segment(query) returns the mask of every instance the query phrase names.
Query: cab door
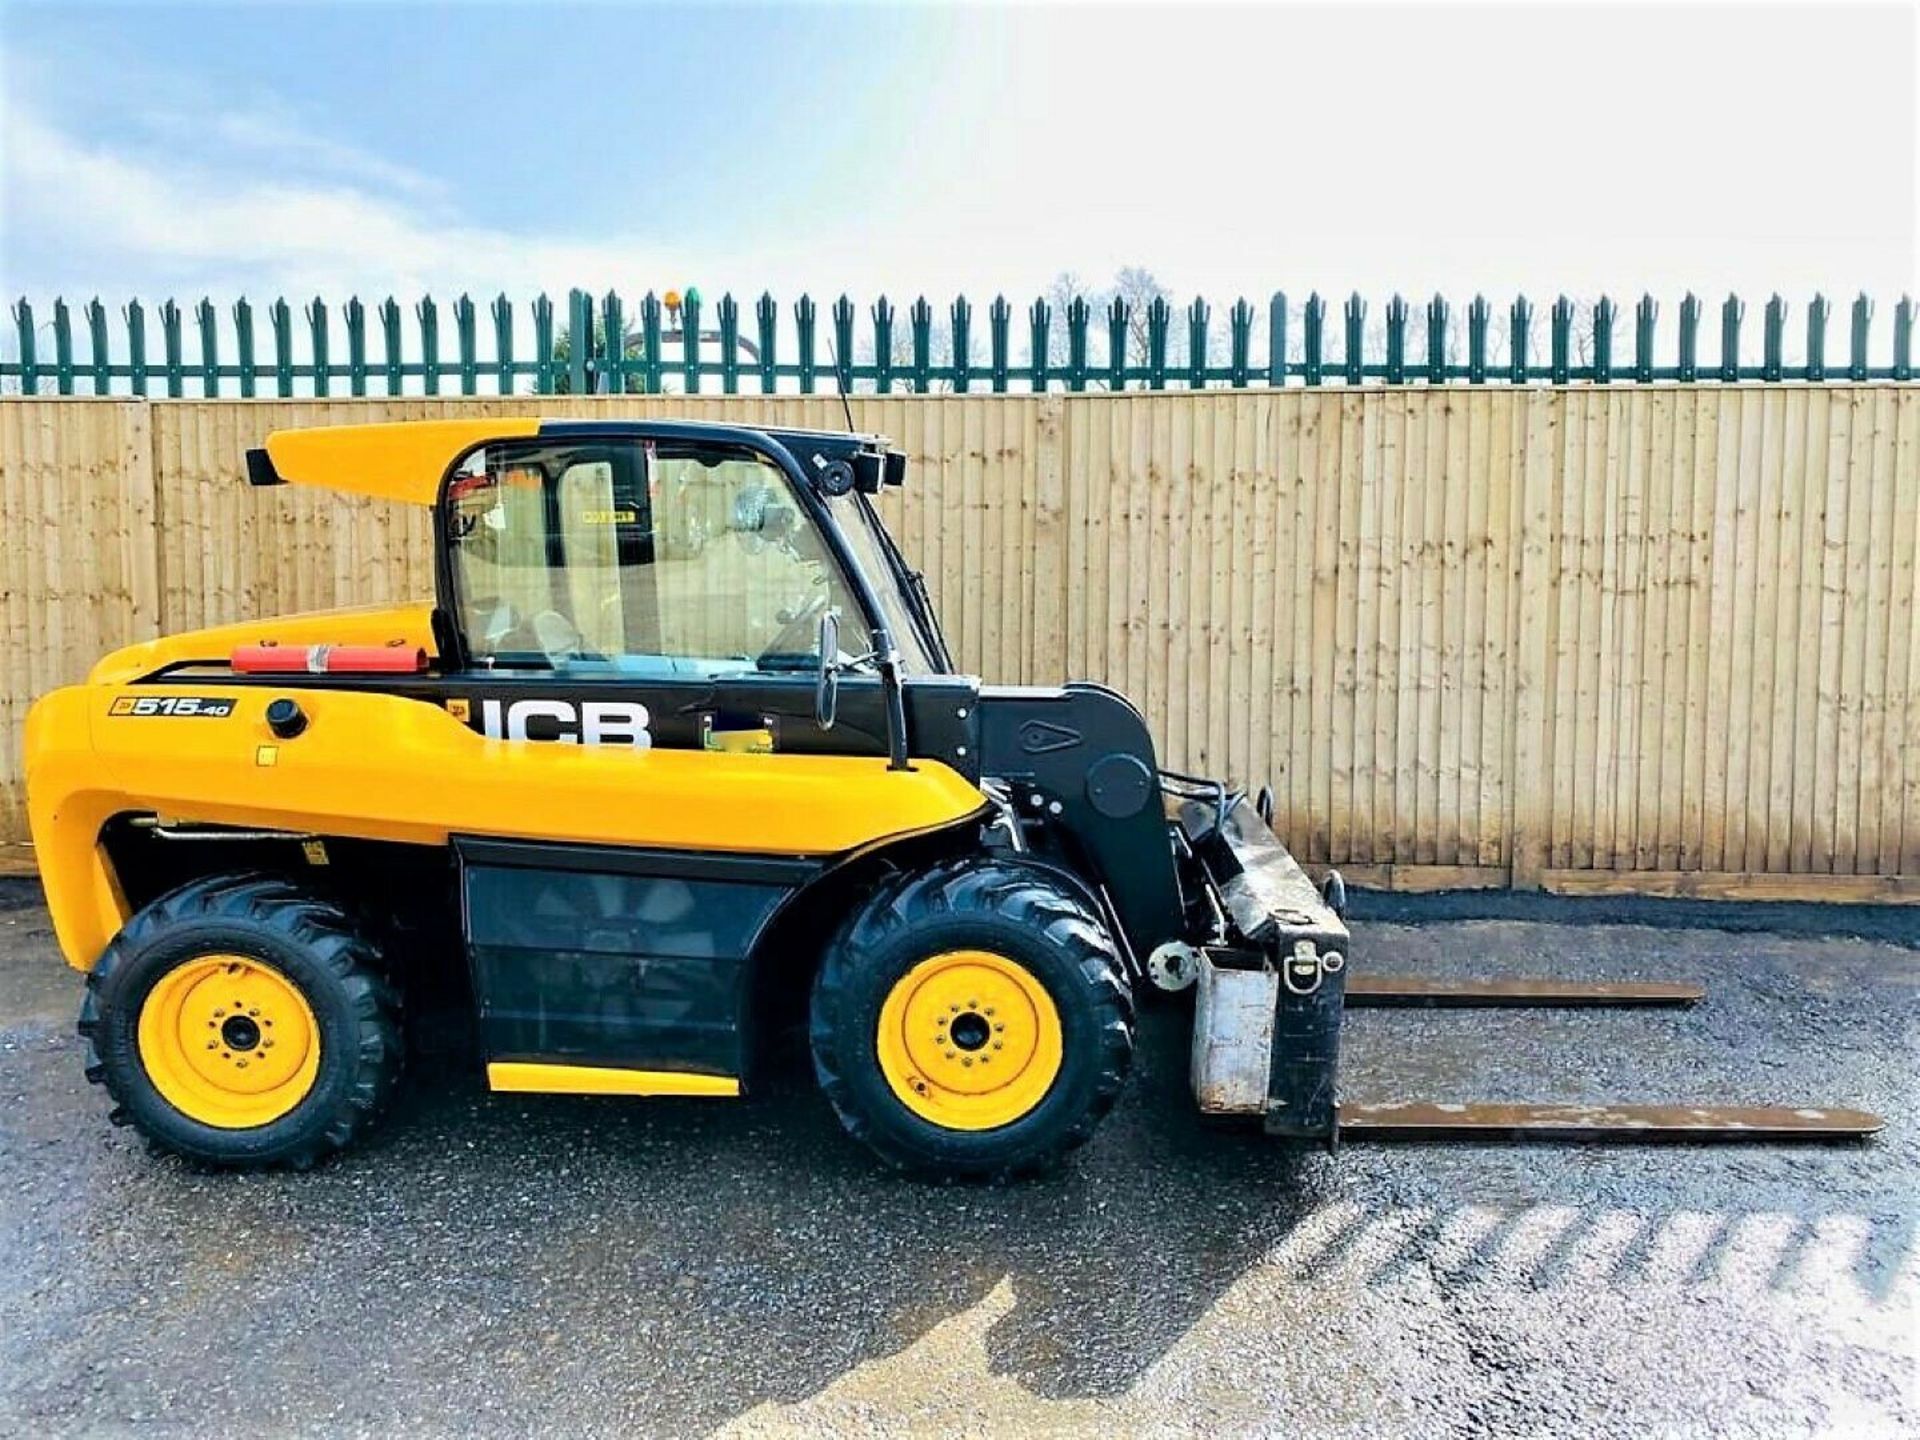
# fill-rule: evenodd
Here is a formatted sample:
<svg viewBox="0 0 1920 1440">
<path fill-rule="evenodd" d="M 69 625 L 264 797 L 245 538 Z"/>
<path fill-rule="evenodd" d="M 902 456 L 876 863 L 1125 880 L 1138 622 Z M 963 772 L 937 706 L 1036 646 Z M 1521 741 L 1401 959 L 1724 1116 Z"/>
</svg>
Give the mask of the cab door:
<svg viewBox="0 0 1920 1440">
<path fill-rule="evenodd" d="M 712 783 L 701 794 L 736 840 L 727 850 L 678 851 L 465 837 L 459 841 L 467 938 L 490 1073 L 497 1088 L 600 1088 L 604 1069 L 625 1072 L 635 1089 L 687 1089 L 740 1079 L 753 951 L 777 909 L 832 856 L 765 853 L 768 781 L 788 795 L 818 774 L 817 805 L 845 805 L 844 766 L 825 757 L 873 757 L 876 785 L 887 785 L 885 712 L 878 680 L 854 672 L 841 684 L 836 724 L 823 728 L 814 710 L 821 615 L 835 614 L 849 646 L 863 645 L 868 618 L 784 471 L 750 449 L 707 442 L 565 434 L 491 444 L 469 456 L 446 486 L 441 525 L 448 551 L 442 604 L 458 632 L 448 700 L 475 730 L 560 766 L 577 745 L 627 749 L 633 760 L 599 803 L 641 814 L 668 792 L 652 780 L 666 751 L 683 774 L 691 751 L 713 754 Z"/>
</svg>

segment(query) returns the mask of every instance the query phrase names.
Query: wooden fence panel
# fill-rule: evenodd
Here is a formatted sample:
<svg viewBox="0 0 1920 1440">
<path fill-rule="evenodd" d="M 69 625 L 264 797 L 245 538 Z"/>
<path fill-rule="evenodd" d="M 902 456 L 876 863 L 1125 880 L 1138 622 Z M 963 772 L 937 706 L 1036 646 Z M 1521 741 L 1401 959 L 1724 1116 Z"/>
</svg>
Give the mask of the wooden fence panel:
<svg viewBox="0 0 1920 1440">
<path fill-rule="evenodd" d="M 1114 684 L 1140 702 L 1169 765 L 1275 788 L 1277 828 L 1297 854 L 1379 885 L 1512 884 L 1556 889 L 1909 898 L 1920 886 L 1920 386 L 1872 385 L 1349 388 L 852 398 L 855 427 L 889 432 L 909 455 L 909 486 L 882 496 L 882 511 L 931 589 L 960 664 L 998 682 L 1040 683 L 1075 675 Z M 298 490 L 255 492 L 244 484 L 244 450 L 278 427 L 454 415 L 685 416 L 834 430 L 845 422 L 838 396 L 211 401 L 8 400 L 0 405 L 0 841 L 23 841 L 19 724 L 33 695 L 81 677 L 99 653 L 135 638 L 259 615 L 423 596 L 433 587 L 428 524 L 420 511 Z"/>
</svg>

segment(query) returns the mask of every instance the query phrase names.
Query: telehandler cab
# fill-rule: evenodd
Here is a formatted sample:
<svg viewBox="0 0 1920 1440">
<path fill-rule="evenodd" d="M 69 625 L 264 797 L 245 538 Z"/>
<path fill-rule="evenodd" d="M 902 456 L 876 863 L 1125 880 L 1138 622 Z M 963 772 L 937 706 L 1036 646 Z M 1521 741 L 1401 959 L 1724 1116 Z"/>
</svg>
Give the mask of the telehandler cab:
<svg viewBox="0 0 1920 1440">
<path fill-rule="evenodd" d="M 731 1097 L 748 1085 L 767 1023 L 804 1014 L 819 1082 L 846 1128 L 895 1166 L 992 1177 L 1040 1167 L 1085 1140 L 1119 1093 L 1132 1055 L 1136 992 L 1196 988 L 1191 1084 L 1201 1111 L 1257 1117 L 1271 1134 L 1327 1141 L 1344 1132 L 1833 1136 L 1878 1128 L 1855 1111 L 1336 1104 L 1342 1008 L 1355 1003 L 1670 1003 L 1699 997 L 1687 987 L 1460 983 L 1354 974 L 1340 876 L 1314 886 L 1269 830 L 1270 801 L 1160 768 L 1140 712 L 1100 684 L 1007 688 L 958 674 L 921 582 L 883 527 L 871 497 L 904 479 L 905 457 L 875 437 L 682 423 L 492 419 L 280 431 L 246 458 L 254 485 L 318 485 L 432 508 L 437 584 L 433 603 L 249 622 L 132 645 L 33 707 L 25 735 L 31 826 L 60 948 L 85 978 L 87 1073 L 155 1146 L 216 1165 L 307 1164 L 350 1143 L 383 1109 L 401 1068 L 411 1001 L 455 985 L 494 1090 Z"/>
</svg>

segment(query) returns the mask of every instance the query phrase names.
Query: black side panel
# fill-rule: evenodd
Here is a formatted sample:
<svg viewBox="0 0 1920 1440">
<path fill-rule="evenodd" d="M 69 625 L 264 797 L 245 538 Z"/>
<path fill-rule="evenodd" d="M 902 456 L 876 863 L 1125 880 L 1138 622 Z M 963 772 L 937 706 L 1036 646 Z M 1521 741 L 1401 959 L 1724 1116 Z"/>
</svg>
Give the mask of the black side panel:
<svg viewBox="0 0 1920 1440">
<path fill-rule="evenodd" d="M 1158 944 L 1184 935 L 1183 911 L 1152 741 L 1141 715 L 1124 697 L 1098 684 L 1074 683 L 1060 689 L 983 687 L 980 696 L 981 774 L 1011 782 L 1021 819 L 1064 834 L 1066 857 L 1091 870 L 1086 879 L 1104 888 L 1135 956 L 1142 960 Z"/>
<path fill-rule="evenodd" d="M 464 907 L 482 1043 L 486 1057 L 740 1076 L 746 1057 L 744 985 L 751 948 L 776 909 L 806 877 L 749 857 L 609 852 L 580 847 L 461 840 Z"/>
</svg>

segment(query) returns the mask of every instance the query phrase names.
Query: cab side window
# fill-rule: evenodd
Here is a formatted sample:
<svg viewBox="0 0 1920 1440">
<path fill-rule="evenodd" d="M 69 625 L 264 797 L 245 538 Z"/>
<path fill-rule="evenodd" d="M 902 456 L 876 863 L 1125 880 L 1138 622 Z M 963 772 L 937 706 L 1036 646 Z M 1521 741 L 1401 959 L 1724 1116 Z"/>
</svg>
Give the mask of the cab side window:
<svg viewBox="0 0 1920 1440">
<path fill-rule="evenodd" d="M 474 663 L 483 667 L 631 676 L 711 676 L 813 669 L 820 615 L 836 612 L 849 639 L 865 631 L 853 593 L 781 471 L 750 453 L 716 447 L 632 441 L 505 442 L 473 453 L 449 485 L 445 503 L 458 620 Z"/>
</svg>

